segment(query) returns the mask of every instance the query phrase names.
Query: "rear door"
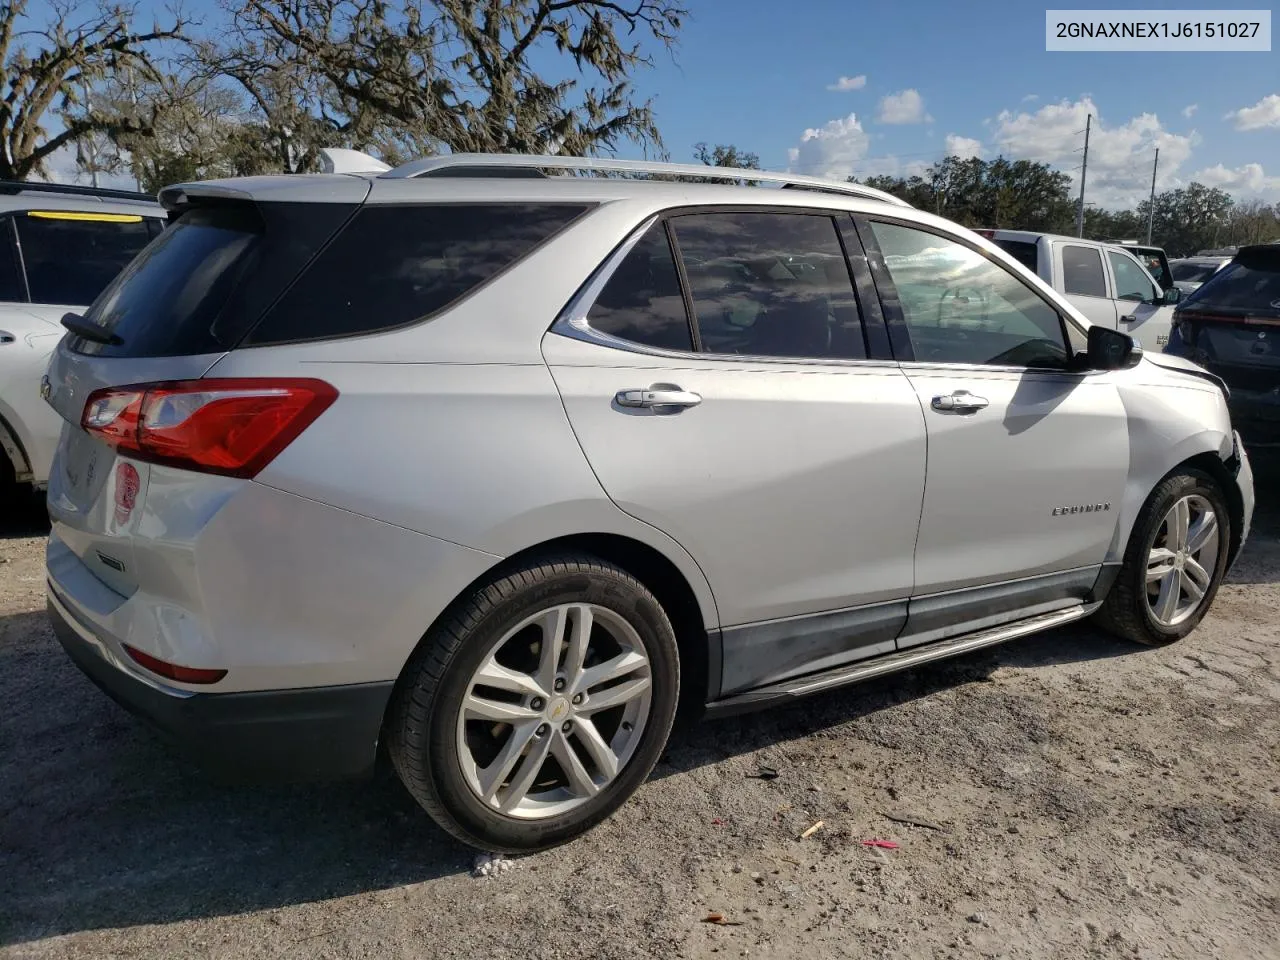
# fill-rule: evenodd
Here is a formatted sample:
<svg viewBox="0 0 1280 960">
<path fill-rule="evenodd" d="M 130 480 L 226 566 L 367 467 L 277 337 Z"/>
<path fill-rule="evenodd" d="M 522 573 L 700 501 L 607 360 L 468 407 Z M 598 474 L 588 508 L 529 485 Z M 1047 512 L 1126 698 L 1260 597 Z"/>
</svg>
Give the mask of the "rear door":
<svg viewBox="0 0 1280 960">
<path fill-rule="evenodd" d="M 1173 306 L 1165 304 L 1162 291 L 1142 266 L 1126 251 L 1108 250 L 1107 259 L 1119 317 L 1120 329 L 1138 339 L 1144 350 L 1160 353 L 1168 342 L 1172 324 Z"/>
<path fill-rule="evenodd" d="M 1060 292 L 1092 323 L 1113 329 L 1117 328 L 1118 312 L 1109 288 L 1100 248 L 1092 245 L 1072 243 L 1068 241 L 1053 241 L 1053 252 L 1055 281 L 1052 285 Z"/>
<path fill-rule="evenodd" d="M 905 375 L 888 359 L 878 305 L 855 295 L 836 217 L 819 212 L 715 211 L 686 212 L 652 223 L 619 252 L 544 342 L 544 353 L 584 451 L 607 493 L 621 509 L 675 538 L 698 561 L 713 589 L 724 630 L 722 692 L 729 693 L 892 649 L 905 615 L 924 478 L 925 437 L 921 408 Z"/>
</svg>

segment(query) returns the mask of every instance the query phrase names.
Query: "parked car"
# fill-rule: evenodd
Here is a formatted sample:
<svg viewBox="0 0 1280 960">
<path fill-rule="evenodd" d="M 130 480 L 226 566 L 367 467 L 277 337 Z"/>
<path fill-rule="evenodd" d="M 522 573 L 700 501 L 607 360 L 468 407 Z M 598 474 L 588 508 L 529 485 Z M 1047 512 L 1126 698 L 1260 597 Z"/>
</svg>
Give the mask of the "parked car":
<svg viewBox="0 0 1280 960">
<path fill-rule="evenodd" d="M 1247 442 L 1257 445 L 1280 445 L 1280 243 L 1242 247 L 1232 259 L 1177 307 L 1176 328 L 1168 353 L 1189 359 L 1222 378 L 1230 389 L 1230 408 Z"/>
<path fill-rule="evenodd" d="M 1092 323 L 1133 335 L 1148 352 L 1159 352 L 1167 344 L 1172 324 L 1173 306 L 1181 295 L 1176 287 L 1164 291 L 1132 252 L 1133 248 L 1063 236 L 1014 230 L 978 230 L 980 234 L 1007 252 L 1061 294 Z"/>
<path fill-rule="evenodd" d="M 380 175 L 262 177 L 170 186 L 159 197 L 177 220 L 120 275 L 55 351 L 46 392 L 65 424 L 49 486 L 48 602 L 56 634 L 73 660 L 107 692 L 213 763 L 299 776 L 367 774 L 383 746 L 408 790 L 449 833 L 488 850 L 532 850 L 565 841 L 604 819 L 642 784 L 663 749 L 679 705 L 724 714 L 815 693 L 1090 617 L 1121 636 L 1150 645 L 1178 641 L 1199 623 L 1250 530 L 1252 471 L 1231 427 L 1221 383 L 1185 359 L 1145 354 L 1130 336 L 1087 321 L 1065 297 L 976 234 L 862 186 L 752 170 L 752 179 L 784 189 L 692 182 L 741 172 L 616 160 L 458 155 L 418 161 Z M 665 175 L 660 179 L 532 175 L 545 170 Z"/>
<path fill-rule="evenodd" d="M 65 313 L 84 310 L 127 263 L 163 229 L 165 213 L 155 200 L 142 194 L 64 185 L 0 181 L 0 489 L 5 497 L 14 482 L 44 488 L 62 420 L 40 397 L 39 386 L 55 344 L 66 332 L 59 322 Z"/>
<path fill-rule="evenodd" d="M 1231 256 L 1199 256 L 1177 259 L 1169 262 L 1175 286 L 1182 290 L 1184 295 L 1192 293 L 1219 270 L 1231 261 Z"/>
</svg>

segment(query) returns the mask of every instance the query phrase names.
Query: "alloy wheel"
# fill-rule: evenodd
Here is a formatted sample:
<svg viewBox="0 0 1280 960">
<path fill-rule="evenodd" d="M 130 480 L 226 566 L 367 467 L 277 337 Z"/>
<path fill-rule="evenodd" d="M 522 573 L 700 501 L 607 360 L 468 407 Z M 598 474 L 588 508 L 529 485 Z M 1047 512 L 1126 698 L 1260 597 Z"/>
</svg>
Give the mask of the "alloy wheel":
<svg viewBox="0 0 1280 960">
<path fill-rule="evenodd" d="M 1221 546 L 1221 526 L 1211 504 L 1204 497 L 1192 494 L 1177 500 L 1163 518 L 1147 557 L 1146 573 L 1147 601 L 1154 619 L 1164 627 L 1175 627 L 1197 611 L 1209 591 Z"/>
</svg>

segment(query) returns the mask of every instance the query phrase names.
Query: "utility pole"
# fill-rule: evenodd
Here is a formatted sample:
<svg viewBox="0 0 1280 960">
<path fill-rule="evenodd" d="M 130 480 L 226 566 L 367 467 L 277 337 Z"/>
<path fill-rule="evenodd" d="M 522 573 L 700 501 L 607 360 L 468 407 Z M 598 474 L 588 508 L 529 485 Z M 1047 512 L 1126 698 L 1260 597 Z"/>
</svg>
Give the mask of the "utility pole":
<svg viewBox="0 0 1280 960">
<path fill-rule="evenodd" d="M 1091 125 L 1091 113 L 1087 118 L 1085 134 L 1084 152 L 1082 164 L 1079 202 L 1077 214 L 1077 237 L 1083 237 L 1085 205 L 1084 201 L 1090 131 Z"/>
<path fill-rule="evenodd" d="M 85 140 L 92 185 L 96 189 L 99 185 L 96 144 L 94 140 L 94 135 L 91 131 Z M 82 80 L 84 95 L 84 105 L 87 112 L 90 108 L 90 92 L 87 80 Z"/>
<path fill-rule="evenodd" d="M 1159 150 L 1157 146 L 1155 150 L 1155 159 L 1153 163 L 1153 173 L 1149 204 L 1149 211 L 1146 241 L 1147 245 L 1151 245 L 1152 241 L 1155 190 L 1158 165 Z"/>
</svg>

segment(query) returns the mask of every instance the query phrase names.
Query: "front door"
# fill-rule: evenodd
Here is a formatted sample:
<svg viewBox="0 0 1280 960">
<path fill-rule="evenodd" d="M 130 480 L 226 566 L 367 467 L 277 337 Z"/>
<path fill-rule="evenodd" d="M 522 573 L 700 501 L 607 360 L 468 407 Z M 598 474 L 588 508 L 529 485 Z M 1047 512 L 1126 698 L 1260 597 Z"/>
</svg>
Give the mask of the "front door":
<svg viewBox="0 0 1280 960">
<path fill-rule="evenodd" d="M 723 628 L 724 694 L 891 650 L 906 617 L 924 476 L 925 440 L 923 417 L 913 387 L 895 363 L 869 358 L 859 307 L 834 219 L 825 214 L 720 212 L 679 215 L 657 223 L 615 258 L 612 275 L 592 303 L 575 305 L 573 324 L 545 337 L 543 349 L 574 430 L 604 489 L 621 510 L 676 539 L 700 565 L 713 589 Z M 678 273 L 669 238 L 676 239 L 683 263 Z"/>
<path fill-rule="evenodd" d="M 1107 257 L 1112 278 L 1120 324 L 1119 329 L 1138 339 L 1144 350 L 1161 353 L 1168 342 L 1172 324 L 1173 306 L 1165 304 L 1162 292 L 1143 267 L 1126 252 L 1108 251 Z"/>
<path fill-rule="evenodd" d="M 898 312 L 909 336 L 913 359 L 902 364 L 925 413 L 928 440 L 927 481 L 915 560 L 915 590 L 900 646 L 912 645 L 1076 603 L 1092 588 L 1112 536 L 1125 484 L 1128 459 L 1127 421 L 1116 389 L 1106 375 L 1067 372 L 1068 359 L 1076 350 L 1057 310 L 1020 279 L 973 248 L 940 235 L 904 225 L 870 221 L 863 230 L 882 255 L 893 288 L 881 294 L 888 309 Z M 938 303 L 948 304 L 948 312 L 938 315 Z"/>
</svg>

